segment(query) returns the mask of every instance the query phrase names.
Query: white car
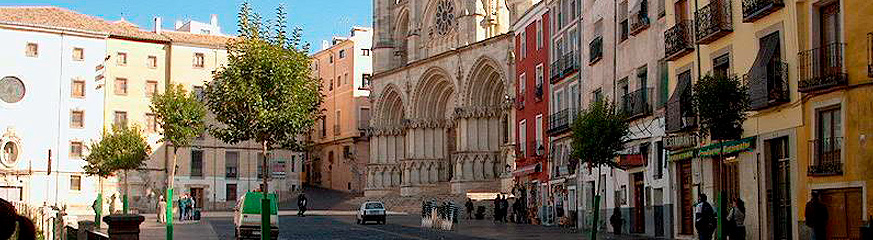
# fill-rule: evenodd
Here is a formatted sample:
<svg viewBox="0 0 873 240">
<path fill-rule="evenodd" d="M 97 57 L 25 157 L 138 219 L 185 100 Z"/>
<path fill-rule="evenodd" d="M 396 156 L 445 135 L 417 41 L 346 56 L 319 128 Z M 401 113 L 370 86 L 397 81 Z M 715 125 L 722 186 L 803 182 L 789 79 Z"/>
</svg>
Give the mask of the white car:
<svg viewBox="0 0 873 240">
<path fill-rule="evenodd" d="M 375 221 L 380 224 L 386 224 L 386 219 L 387 211 L 383 203 L 378 201 L 367 201 L 362 204 L 357 214 L 356 219 L 357 224 L 364 224 L 368 221 Z"/>
</svg>

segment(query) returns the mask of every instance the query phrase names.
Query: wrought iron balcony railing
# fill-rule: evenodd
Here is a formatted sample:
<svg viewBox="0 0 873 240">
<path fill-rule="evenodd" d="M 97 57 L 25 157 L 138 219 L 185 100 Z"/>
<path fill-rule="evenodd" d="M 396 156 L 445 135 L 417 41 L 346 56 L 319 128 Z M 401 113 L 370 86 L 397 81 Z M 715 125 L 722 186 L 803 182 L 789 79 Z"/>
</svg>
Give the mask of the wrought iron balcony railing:
<svg viewBox="0 0 873 240">
<path fill-rule="evenodd" d="M 643 0 L 638 3 L 639 4 L 638 9 L 629 19 L 630 23 L 630 34 L 635 35 L 640 32 L 648 28 L 650 24 L 650 20 L 648 16 L 648 0 Z"/>
<path fill-rule="evenodd" d="M 629 119 L 633 119 L 650 115 L 652 112 L 651 98 L 653 94 L 652 88 L 643 88 L 622 96 L 621 106 L 620 106 L 622 113 L 626 115 Z"/>
<path fill-rule="evenodd" d="M 550 82 L 555 83 L 574 72 L 579 70 L 579 58 L 576 51 L 571 51 L 564 54 L 559 58 L 554 61 L 551 65 L 550 72 Z"/>
<path fill-rule="evenodd" d="M 742 77 L 748 89 L 751 110 L 758 110 L 785 103 L 790 101 L 789 93 L 788 64 L 780 61 L 774 61 L 761 68 L 766 69 L 753 69 Z"/>
<path fill-rule="evenodd" d="M 743 22 L 753 22 L 770 14 L 784 7 L 783 0 L 742 0 Z"/>
<path fill-rule="evenodd" d="M 733 31 L 732 23 L 731 2 L 728 0 L 714 0 L 696 12 L 696 25 L 697 27 L 696 38 L 699 44 L 707 44 L 712 42 Z"/>
<path fill-rule="evenodd" d="M 841 157 L 842 141 L 842 137 L 837 137 L 833 138 L 829 138 L 810 140 L 809 143 L 812 155 L 811 158 L 812 160 L 808 168 L 807 174 L 813 176 L 836 175 L 840 175 L 843 173 Z"/>
<path fill-rule="evenodd" d="M 571 127 L 571 125 L 576 116 L 578 112 L 576 108 L 567 108 L 569 109 L 564 109 L 550 115 L 547 133 L 551 135 L 557 135 L 568 131 Z"/>
<path fill-rule="evenodd" d="M 799 66 L 800 78 L 798 84 L 798 91 L 803 92 L 825 89 L 833 87 L 846 85 L 848 76 L 844 67 L 844 49 L 846 44 L 842 43 L 832 43 L 825 46 L 804 51 L 799 53 Z"/>
<path fill-rule="evenodd" d="M 591 65 L 602 59 L 603 55 L 603 40 L 602 36 L 599 36 L 595 38 L 589 43 L 589 64 Z"/>
<path fill-rule="evenodd" d="M 665 31 L 665 54 L 668 61 L 675 60 L 693 51 L 694 51 L 692 28 L 692 23 L 689 19 L 675 23 L 677 24 Z"/>
</svg>

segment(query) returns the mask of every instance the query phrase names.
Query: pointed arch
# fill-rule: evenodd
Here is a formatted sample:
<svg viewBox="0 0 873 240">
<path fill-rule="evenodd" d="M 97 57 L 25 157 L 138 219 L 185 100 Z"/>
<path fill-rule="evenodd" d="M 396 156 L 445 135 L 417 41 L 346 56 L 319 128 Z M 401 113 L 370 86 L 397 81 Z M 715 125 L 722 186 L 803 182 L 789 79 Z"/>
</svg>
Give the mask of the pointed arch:
<svg viewBox="0 0 873 240">
<path fill-rule="evenodd" d="M 499 104 L 504 101 L 507 86 L 506 75 L 498 62 L 487 56 L 483 56 L 478 59 L 470 70 L 470 74 L 466 82 L 466 88 L 467 101 L 465 104 L 469 106 L 491 106 Z"/>
<path fill-rule="evenodd" d="M 415 94 L 416 97 L 414 111 L 413 115 L 418 118 L 425 119 L 443 119 L 449 111 L 453 104 L 454 92 L 455 87 L 446 71 L 438 67 L 434 67 L 426 71 L 422 76 L 416 87 Z"/>
<path fill-rule="evenodd" d="M 401 92 L 397 86 L 393 84 L 388 84 L 380 96 L 378 103 L 378 118 L 376 122 L 378 124 L 387 126 L 392 125 L 399 125 L 405 117 L 403 98 Z"/>
</svg>

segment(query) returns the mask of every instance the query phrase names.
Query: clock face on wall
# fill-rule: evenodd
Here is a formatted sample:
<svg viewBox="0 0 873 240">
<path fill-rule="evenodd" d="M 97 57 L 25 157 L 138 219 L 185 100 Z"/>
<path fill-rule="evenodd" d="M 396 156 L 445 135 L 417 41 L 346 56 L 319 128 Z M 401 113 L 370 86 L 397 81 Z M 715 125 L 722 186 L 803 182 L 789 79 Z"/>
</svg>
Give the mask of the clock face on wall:
<svg viewBox="0 0 873 240">
<path fill-rule="evenodd" d="M 0 79 L 0 99 L 7 103 L 14 103 L 18 102 L 24 98 L 25 92 L 25 87 L 23 82 L 19 79 L 11 76 L 7 76 Z"/>
<path fill-rule="evenodd" d="M 452 0 L 443 0 L 438 3 L 435 15 L 435 27 L 436 33 L 440 35 L 444 35 L 448 33 L 454 26 L 455 15 L 454 14 L 454 6 Z"/>
</svg>

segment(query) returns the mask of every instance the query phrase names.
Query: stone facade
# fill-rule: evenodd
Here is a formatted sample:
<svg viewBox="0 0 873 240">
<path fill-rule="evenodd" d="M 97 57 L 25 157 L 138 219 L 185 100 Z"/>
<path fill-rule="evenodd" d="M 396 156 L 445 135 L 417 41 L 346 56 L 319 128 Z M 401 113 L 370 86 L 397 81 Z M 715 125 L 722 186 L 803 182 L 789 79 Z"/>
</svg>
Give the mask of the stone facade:
<svg viewBox="0 0 873 240">
<path fill-rule="evenodd" d="M 508 140 L 512 85 L 512 38 L 504 34 L 509 25 L 508 11 L 503 1 L 410 0 L 406 1 L 375 0 L 374 77 L 371 99 L 375 106 L 370 132 L 371 136 L 366 195 L 372 196 L 398 193 L 404 196 L 426 195 L 451 193 L 461 194 L 471 191 L 508 192 L 499 179 L 508 176 L 506 166 L 514 157 L 513 148 Z"/>
</svg>

